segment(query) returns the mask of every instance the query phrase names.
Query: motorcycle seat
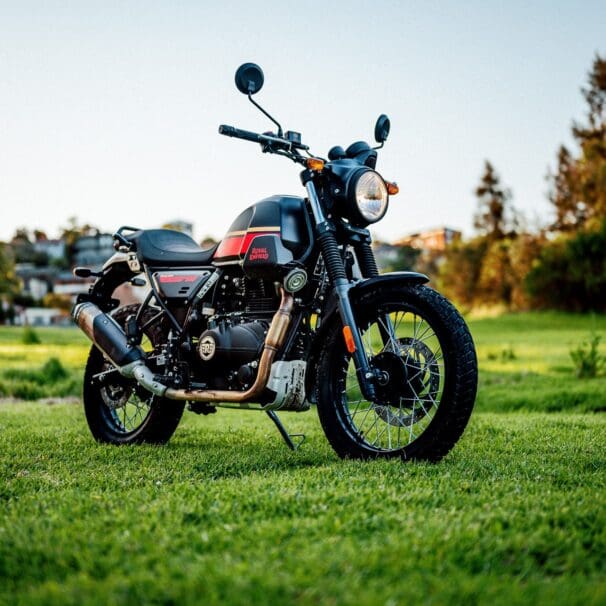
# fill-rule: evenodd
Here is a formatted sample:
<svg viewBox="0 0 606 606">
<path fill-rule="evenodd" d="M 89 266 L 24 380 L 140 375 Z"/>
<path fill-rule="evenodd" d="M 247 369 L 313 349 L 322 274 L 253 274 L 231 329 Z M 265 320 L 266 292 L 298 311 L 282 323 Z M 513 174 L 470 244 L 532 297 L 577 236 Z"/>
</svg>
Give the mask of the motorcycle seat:
<svg viewBox="0 0 606 606">
<path fill-rule="evenodd" d="M 167 229 L 153 229 L 149 230 L 141 230 L 125 237 L 133 244 L 140 262 L 155 267 L 190 266 L 203 266 L 210 265 L 212 258 L 217 247 L 216 245 L 208 249 L 203 249 L 188 235 L 178 231 Z"/>
</svg>

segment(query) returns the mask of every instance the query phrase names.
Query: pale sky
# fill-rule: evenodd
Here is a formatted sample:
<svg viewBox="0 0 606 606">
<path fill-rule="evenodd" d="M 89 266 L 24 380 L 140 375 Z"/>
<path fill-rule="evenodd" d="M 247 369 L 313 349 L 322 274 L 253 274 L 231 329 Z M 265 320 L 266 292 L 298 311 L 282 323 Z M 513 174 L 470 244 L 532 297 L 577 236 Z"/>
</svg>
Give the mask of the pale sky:
<svg viewBox="0 0 606 606">
<path fill-rule="evenodd" d="M 221 122 L 260 132 L 272 126 L 236 89 L 232 78 L 240 62 L 257 61 L 265 72 L 265 88 L 255 97 L 289 129 L 298 130 L 316 153 L 324 156 L 332 145 L 372 139 L 374 121 L 381 112 L 390 115 L 391 137 L 379 156 L 378 171 L 401 186 L 384 220 L 372 229 L 381 238 L 391 239 L 425 228 L 444 225 L 469 231 L 476 202 L 472 194 L 486 157 L 491 160 L 515 196 L 515 204 L 530 216 L 548 219 L 545 175 L 560 143 L 571 144 L 570 122 L 583 117 L 584 105 L 580 92 L 596 51 L 606 55 L 606 2 L 387 2 L 240 2 L 168 1 L 162 2 L 0 1 L 0 239 L 8 239 L 17 227 L 42 228 L 52 235 L 73 216 L 112 232 L 123 223 L 148 228 L 179 218 L 195 223 L 195 236 L 221 236 L 241 209 L 272 193 L 304 194 L 298 178 L 298 167 L 283 158 L 263 155 L 255 144 L 219 136 L 216 129 Z"/>
</svg>

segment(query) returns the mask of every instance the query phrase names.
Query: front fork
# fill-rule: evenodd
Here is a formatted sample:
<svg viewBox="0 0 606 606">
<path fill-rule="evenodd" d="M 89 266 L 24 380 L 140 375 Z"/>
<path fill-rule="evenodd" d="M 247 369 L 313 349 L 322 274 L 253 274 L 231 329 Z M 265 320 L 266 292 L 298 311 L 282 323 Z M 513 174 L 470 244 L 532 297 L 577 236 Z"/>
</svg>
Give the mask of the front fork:
<svg viewBox="0 0 606 606">
<path fill-rule="evenodd" d="M 343 324 L 343 333 L 348 350 L 351 354 L 355 364 L 358 381 L 364 398 L 371 402 L 376 401 L 375 375 L 371 368 L 354 315 L 349 295 L 351 285 L 347 277 L 335 234 L 335 229 L 331 222 L 326 220 L 310 171 L 304 171 L 301 176 L 306 189 L 316 224 L 316 232 L 329 278 L 334 286 L 337 297 L 339 311 Z"/>
</svg>

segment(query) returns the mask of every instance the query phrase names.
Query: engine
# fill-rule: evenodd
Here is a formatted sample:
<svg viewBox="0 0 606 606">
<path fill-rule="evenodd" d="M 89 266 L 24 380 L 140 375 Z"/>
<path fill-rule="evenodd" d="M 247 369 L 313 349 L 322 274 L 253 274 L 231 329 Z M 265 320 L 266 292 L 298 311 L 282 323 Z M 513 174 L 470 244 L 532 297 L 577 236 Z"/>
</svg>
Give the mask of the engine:
<svg viewBox="0 0 606 606">
<path fill-rule="evenodd" d="M 230 325 L 227 321 L 222 321 L 217 327 L 204 331 L 200 337 L 198 345 L 198 354 L 203 361 L 224 368 L 234 368 L 252 362 L 260 356 L 268 326 L 264 321 L 255 320 L 234 325 Z"/>
<path fill-rule="evenodd" d="M 273 283 L 241 277 L 226 277 L 221 285 L 222 299 L 217 307 L 216 314 L 210 319 L 208 328 L 201 333 L 196 346 L 197 356 L 202 364 L 204 374 L 209 378 L 215 387 L 235 389 L 245 389 L 253 383 L 256 375 L 258 361 L 261 355 L 270 323 L 279 302 Z"/>
</svg>

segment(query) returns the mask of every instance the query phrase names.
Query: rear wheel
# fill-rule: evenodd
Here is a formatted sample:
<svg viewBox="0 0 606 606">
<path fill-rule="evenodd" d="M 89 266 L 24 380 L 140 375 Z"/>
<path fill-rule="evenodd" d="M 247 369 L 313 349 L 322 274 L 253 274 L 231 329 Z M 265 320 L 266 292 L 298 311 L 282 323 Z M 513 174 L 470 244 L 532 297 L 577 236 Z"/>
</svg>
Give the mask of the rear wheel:
<svg viewBox="0 0 606 606">
<path fill-rule="evenodd" d="M 184 403 L 157 397 L 138 385 L 135 380 L 126 378 L 119 374 L 111 363 L 107 361 L 98 348 L 92 346 L 85 371 L 83 399 L 87 422 L 94 437 L 97 441 L 115 444 L 150 443 L 162 444 L 168 441 L 178 425 L 184 410 Z M 162 333 L 158 325 L 152 325 L 147 331 L 142 344 L 143 349 L 149 354 L 162 342 Z M 130 305 L 119 308 L 113 314 L 113 318 L 123 327 L 128 317 L 137 312 L 139 305 Z M 153 311 L 143 313 L 142 322 L 148 321 L 153 316 Z"/>
<path fill-rule="evenodd" d="M 397 457 L 437 461 L 447 454 L 461 436 L 470 416 L 475 399 L 477 380 L 477 363 L 474 345 L 466 324 L 452 304 L 434 290 L 424 286 L 394 287 L 364 295 L 356 303 L 356 316 L 369 362 L 377 378 L 377 399 L 372 402 L 365 399 L 360 390 L 353 361 L 344 344 L 340 324 L 331 327 L 324 350 L 319 361 L 317 395 L 318 411 L 325 434 L 336 452 L 342 457 L 360 458 L 383 457 Z"/>
</svg>

